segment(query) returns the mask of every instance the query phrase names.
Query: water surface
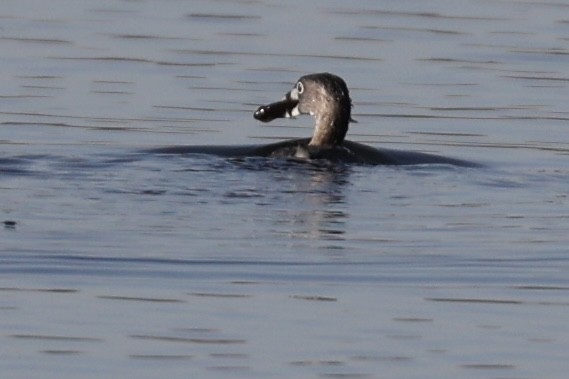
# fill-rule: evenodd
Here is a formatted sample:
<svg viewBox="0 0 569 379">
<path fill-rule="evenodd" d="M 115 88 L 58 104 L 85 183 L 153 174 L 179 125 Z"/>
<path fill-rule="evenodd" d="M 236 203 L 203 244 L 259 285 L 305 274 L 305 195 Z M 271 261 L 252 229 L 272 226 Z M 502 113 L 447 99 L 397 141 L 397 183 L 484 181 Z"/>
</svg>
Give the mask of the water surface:
<svg viewBox="0 0 569 379">
<path fill-rule="evenodd" d="M 569 335 L 566 321 L 569 287 L 567 246 L 569 241 L 567 105 L 568 7 L 561 3 L 532 1 L 363 1 L 356 4 L 256 1 L 13 1 L 3 2 L 0 44 L 3 52 L 0 100 L 0 368 L 10 378 L 124 377 L 339 378 L 566 378 Z M 231 160 L 207 156 L 166 156 L 144 153 L 147 148 L 192 144 L 252 144 L 311 135 L 309 117 L 261 124 L 251 118 L 256 106 L 280 99 L 300 75 L 328 70 L 347 79 L 355 107 L 349 138 L 372 146 L 430 152 L 484 163 L 487 167 L 474 169 L 443 166 L 377 167 L 290 162 L 258 158 Z"/>
</svg>

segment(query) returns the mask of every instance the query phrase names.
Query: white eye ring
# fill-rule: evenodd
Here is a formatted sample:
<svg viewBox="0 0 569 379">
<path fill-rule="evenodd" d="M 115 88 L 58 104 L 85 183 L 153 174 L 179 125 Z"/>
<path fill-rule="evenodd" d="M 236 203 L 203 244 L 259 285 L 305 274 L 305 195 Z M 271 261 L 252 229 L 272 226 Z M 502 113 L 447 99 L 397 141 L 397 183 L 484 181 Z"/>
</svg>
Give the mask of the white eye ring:
<svg viewBox="0 0 569 379">
<path fill-rule="evenodd" d="M 301 82 L 297 82 L 296 87 L 296 91 L 297 89 L 298 94 L 302 94 L 304 91 L 304 86 Z"/>
</svg>

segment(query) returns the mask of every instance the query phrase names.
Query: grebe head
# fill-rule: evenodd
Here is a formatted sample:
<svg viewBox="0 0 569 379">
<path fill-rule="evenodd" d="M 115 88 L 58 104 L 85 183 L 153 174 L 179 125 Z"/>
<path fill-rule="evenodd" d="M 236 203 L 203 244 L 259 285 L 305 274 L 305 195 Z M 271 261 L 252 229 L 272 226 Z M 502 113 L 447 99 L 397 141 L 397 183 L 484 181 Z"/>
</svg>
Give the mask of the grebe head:
<svg viewBox="0 0 569 379">
<path fill-rule="evenodd" d="M 254 114 L 255 119 L 265 122 L 271 121 L 276 118 L 293 117 L 303 114 L 312 115 L 315 119 L 315 131 L 308 145 L 317 146 L 329 146 L 340 145 L 343 141 L 347 132 L 349 123 L 351 119 L 351 101 L 348 88 L 343 79 L 330 73 L 320 73 L 303 76 L 297 81 L 292 90 L 288 92 L 281 101 L 259 107 Z"/>
</svg>

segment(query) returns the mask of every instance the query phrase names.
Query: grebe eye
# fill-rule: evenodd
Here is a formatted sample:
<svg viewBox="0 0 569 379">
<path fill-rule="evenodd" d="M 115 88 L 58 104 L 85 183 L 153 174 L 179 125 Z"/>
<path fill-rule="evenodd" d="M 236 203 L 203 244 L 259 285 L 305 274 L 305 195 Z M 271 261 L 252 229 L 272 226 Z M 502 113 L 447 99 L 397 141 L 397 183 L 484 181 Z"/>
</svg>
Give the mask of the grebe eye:
<svg viewBox="0 0 569 379">
<path fill-rule="evenodd" d="M 297 82 L 296 87 L 298 94 L 302 94 L 304 91 L 304 86 L 301 82 Z"/>
</svg>

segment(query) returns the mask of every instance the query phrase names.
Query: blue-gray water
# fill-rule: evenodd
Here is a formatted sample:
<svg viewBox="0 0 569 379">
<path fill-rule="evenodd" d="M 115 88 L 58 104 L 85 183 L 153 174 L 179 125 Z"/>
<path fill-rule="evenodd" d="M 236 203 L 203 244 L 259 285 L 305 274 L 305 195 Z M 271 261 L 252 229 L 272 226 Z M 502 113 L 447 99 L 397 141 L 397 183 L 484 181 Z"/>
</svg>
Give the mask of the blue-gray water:
<svg viewBox="0 0 569 379">
<path fill-rule="evenodd" d="M 562 2 L 522 1 L 361 1 L 351 5 L 346 2 L 260 1 L 144 1 L 4 0 L 0 16 L 0 222 L 0 370 L 5 378 L 489 378 L 565 378 L 568 371 L 569 250 L 568 113 L 569 6 Z M 301 74 L 329 71 L 346 78 L 355 107 L 349 138 L 372 146 L 430 152 L 485 163 L 485 168 L 470 169 L 441 166 L 383 167 L 302 164 L 268 159 L 229 160 L 205 156 L 160 156 L 141 152 L 146 148 L 192 144 L 251 144 L 311 135 L 312 120 L 307 117 L 261 124 L 251 118 L 256 106 L 280 99 Z"/>
</svg>

